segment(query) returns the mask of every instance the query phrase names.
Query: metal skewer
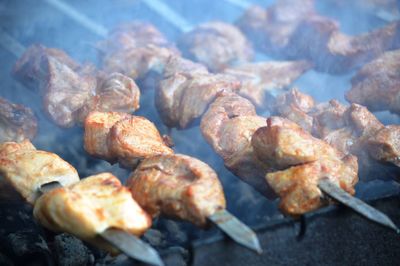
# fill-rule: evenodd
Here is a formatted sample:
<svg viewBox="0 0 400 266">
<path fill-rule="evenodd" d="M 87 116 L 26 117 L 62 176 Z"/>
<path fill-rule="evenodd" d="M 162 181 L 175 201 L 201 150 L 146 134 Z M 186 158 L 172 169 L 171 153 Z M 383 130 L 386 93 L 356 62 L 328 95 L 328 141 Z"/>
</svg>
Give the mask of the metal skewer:
<svg viewBox="0 0 400 266">
<path fill-rule="evenodd" d="M 152 265 L 163 266 L 164 264 L 160 257 L 155 249 L 134 235 L 132 235 L 120 229 L 112 228 L 108 228 L 103 232 L 99 234 L 99 236 L 131 258 L 147 263 Z M 63 187 L 58 181 L 54 181 L 41 185 L 39 189 L 40 193 L 44 194 L 54 189 Z"/>
<path fill-rule="evenodd" d="M 234 216 L 226 210 L 221 210 L 208 217 L 210 221 L 216 225 L 225 233 L 236 242 L 247 248 L 248 248 L 260 254 L 263 252 L 256 234 L 247 226 L 240 221 Z"/>
<path fill-rule="evenodd" d="M 365 217 L 369 220 L 394 230 L 396 233 L 400 233 L 400 230 L 393 222 L 389 217 L 378 210 L 372 207 L 359 199 L 352 196 L 333 183 L 328 179 L 324 179 L 320 181 L 318 185 L 321 190 L 328 195 L 334 199 L 339 202 Z"/>
</svg>

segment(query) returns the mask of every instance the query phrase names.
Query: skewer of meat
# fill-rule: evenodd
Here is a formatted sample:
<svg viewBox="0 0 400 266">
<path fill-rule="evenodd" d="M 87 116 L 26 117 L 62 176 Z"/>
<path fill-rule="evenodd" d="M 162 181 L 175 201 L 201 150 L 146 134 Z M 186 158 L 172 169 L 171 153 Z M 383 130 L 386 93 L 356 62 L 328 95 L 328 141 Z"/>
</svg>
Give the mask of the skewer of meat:
<svg viewBox="0 0 400 266">
<path fill-rule="evenodd" d="M 217 175 L 208 165 L 196 159 L 186 155 L 174 154 L 172 149 L 167 146 L 154 125 L 145 118 L 122 113 L 112 113 L 92 112 L 85 120 L 85 134 L 84 141 L 86 150 L 89 154 L 106 160 L 113 163 L 118 161 L 122 166 L 131 170 L 135 169 L 127 183 L 134 197 L 143 209 L 154 217 L 160 214 L 188 221 L 200 227 L 205 227 L 211 222 L 215 224 L 223 231 L 238 243 L 259 253 L 261 252 L 261 248 L 254 232 L 225 210 L 226 206 L 223 190 Z"/>
<path fill-rule="evenodd" d="M 204 79 L 204 74 L 198 71 L 195 64 L 187 60 L 177 59 L 166 66 L 165 73 L 166 79 L 162 80 L 157 92 L 156 105 L 163 120 L 169 126 L 184 128 L 196 119 L 201 119 L 201 130 L 203 135 L 213 148 L 223 159 L 228 169 L 263 193 L 268 196 L 271 188 L 282 197 L 280 187 L 273 182 L 281 183 L 281 177 L 278 170 L 282 170 L 280 160 L 287 160 L 281 154 L 277 153 L 267 158 L 259 150 L 264 148 L 257 141 L 253 140 L 258 131 L 270 126 L 273 121 L 280 121 L 275 119 L 269 121 L 267 126 L 264 118 L 257 116 L 254 106 L 247 100 L 237 94 L 234 86 L 225 86 L 233 83 L 213 83 L 208 86 L 193 86 Z M 294 123 L 291 130 L 295 132 L 300 130 L 297 139 L 289 133 L 278 139 L 283 141 L 271 144 L 279 146 L 275 149 L 287 149 L 295 154 L 287 159 L 299 160 L 300 168 L 304 173 L 305 177 L 297 176 L 297 171 L 289 172 L 289 177 L 283 178 L 283 186 L 285 186 L 285 180 L 303 184 L 299 186 L 300 190 L 294 191 L 297 195 L 298 204 L 305 207 L 300 212 L 292 208 L 282 208 L 287 214 L 297 215 L 325 205 L 327 201 L 316 201 L 316 205 L 308 204 L 309 198 L 315 199 L 325 193 L 331 196 L 367 217 L 371 217 L 371 211 L 378 222 L 396 230 L 398 229 L 388 218 L 382 219 L 382 214 L 370 208 L 362 210 L 358 206 L 359 202 L 348 200 L 352 198 L 347 192 L 354 193 L 354 186 L 358 179 L 357 174 L 357 159 L 353 156 L 347 157 L 325 142 L 315 139 Z M 314 148 L 310 150 L 312 157 L 304 160 L 298 152 L 312 144 Z M 291 150 L 291 145 L 297 141 L 305 146 Z M 308 190 L 307 182 L 313 182 L 315 191 Z M 273 130 L 264 138 L 274 138 Z M 311 162 L 315 161 L 312 168 L 307 170 L 309 166 L 306 162 Z M 289 124 L 289 120 L 281 121 L 282 126 Z M 316 159 L 322 156 L 327 160 L 321 162 Z M 272 180 L 269 176 L 277 174 L 278 178 Z M 268 185 L 262 178 L 267 174 Z M 183 75 L 188 68 L 191 75 Z M 347 184 L 340 189 L 341 184 Z M 294 166 L 290 164 L 284 167 Z M 311 195 L 317 190 L 317 194 Z M 320 153 L 315 153 L 320 149 Z M 347 201 L 343 201 L 344 196 Z"/>
<path fill-rule="evenodd" d="M 119 250 L 131 257 L 151 264 L 162 265 L 162 262 L 154 249 L 137 238 L 151 226 L 151 219 L 139 206 L 133 199 L 128 189 L 122 186 L 119 180 L 111 174 L 105 173 L 93 176 L 80 180 L 77 171 L 68 163 L 53 153 L 38 150 L 26 139 L 22 143 L 7 142 L 0 144 L 0 173 L 3 177 L 2 182 L 6 182 L 11 188 L 16 190 L 27 202 L 34 206 L 34 216 L 43 226 L 55 232 L 68 232 L 114 254 Z"/>
<path fill-rule="evenodd" d="M 376 30 L 357 36 L 350 36 L 340 32 L 337 22 L 329 18 L 320 15 L 316 12 L 313 0 L 299 2 L 291 0 L 280 0 L 266 9 L 257 6 L 249 8 L 237 22 L 238 26 L 254 44 L 256 48 L 268 54 L 287 59 L 307 59 L 313 62 L 317 70 L 333 73 L 344 73 L 356 68 L 377 57 L 385 51 L 399 48 L 399 22 L 394 22 Z"/>
<path fill-rule="evenodd" d="M 324 140 L 345 154 L 353 154 L 357 156 L 360 167 L 360 172 L 363 177 L 367 179 L 385 178 L 387 176 L 393 175 L 385 165 L 392 164 L 398 167 L 400 165 L 398 159 L 400 155 L 400 147 L 396 136 L 398 136 L 400 131 L 400 127 L 396 125 L 391 125 L 385 126 L 365 107 L 354 103 L 349 106 L 342 105 L 337 100 L 332 100 L 327 103 L 322 103 L 316 104 L 311 96 L 302 93 L 294 89 L 277 97 L 271 108 L 272 114 L 283 116 L 299 124 L 304 129 L 319 138 Z"/>
</svg>

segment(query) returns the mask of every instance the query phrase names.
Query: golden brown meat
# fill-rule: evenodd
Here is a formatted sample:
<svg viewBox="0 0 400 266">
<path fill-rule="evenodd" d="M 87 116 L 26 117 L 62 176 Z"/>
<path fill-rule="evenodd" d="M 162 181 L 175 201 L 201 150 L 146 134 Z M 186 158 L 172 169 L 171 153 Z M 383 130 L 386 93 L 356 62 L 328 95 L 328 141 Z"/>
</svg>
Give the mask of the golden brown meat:
<svg viewBox="0 0 400 266">
<path fill-rule="evenodd" d="M 0 97 L 0 143 L 2 142 L 11 141 L 20 142 L 26 139 L 32 139 L 35 137 L 37 130 L 37 120 L 34 114 L 31 109 L 26 107 L 22 105 L 12 103 L 3 98 Z"/>
<path fill-rule="evenodd" d="M 100 58 L 103 68 L 108 72 L 119 72 L 128 76 L 134 79 L 143 79 L 151 70 L 161 74 L 165 64 L 169 57 L 175 55 L 179 55 L 178 51 L 165 37 L 161 32 L 149 23 L 138 21 L 134 21 L 129 23 L 123 23 L 112 30 L 109 37 L 100 43 L 99 47 L 100 51 Z"/>
<path fill-rule="evenodd" d="M 305 61 L 275 61 L 273 62 L 262 62 L 242 64 L 238 66 L 225 69 L 223 73 L 236 77 L 242 84 L 238 93 L 243 96 L 251 100 L 257 107 L 265 109 L 266 98 L 268 93 L 273 94 L 278 90 L 282 90 L 287 88 L 291 84 L 300 76 L 305 72 L 311 68 L 311 64 Z"/>
<path fill-rule="evenodd" d="M 139 106 L 138 102 L 140 94 L 139 90 L 133 80 L 120 74 L 113 73 L 108 76 L 101 72 L 97 71 L 95 67 L 89 64 L 79 65 L 70 58 L 62 51 L 37 45 L 33 45 L 27 49 L 23 56 L 18 60 L 14 67 L 14 75 L 23 83 L 34 86 L 43 97 L 43 108 L 53 122 L 62 127 L 71 127 L 78 123 L 82 123 L 89 112 L 94 110 L 103 111 L 118 111 L 131 112 L 136 110 Z"/>
<path fill-rule="evenodd" d="M 85 130 L 84 141 L 85 149 L 90 155 L 104 159 L 112 163 L 119 162 L 124 167 L 131 169 L 135 167 L 139 161 L 145 158 L 163 154 L 170 154 L 174 151 L 167 146 L 154 124 L 145 118 L 122 113 L 110 112 L 106 113 L 98 112 L 93 112 L 88 115 L 85 122 Z"/>
<path fill-rule="evenodd" d="M 193 30 L 182 35 L 178 43 L 179 49 L 183 52 L 183 56 L 205 65 L 211 72 L 219 72 L 230 66 L 239 65 L 252 60 L 253 55 L 253 51 L 250 44 L 240 30 L 233 25 L 219 21 L 215 21 L 202 24 L 198 26 Z"/>
<path fill-rule="evenodd" d="M 318 186 L 318 181 L 324 178 L 328 178 L 344 190 L 351 194 L 354 194 L 354 187 L 358 180 L 357 172 L 358 170 L 357 157 L 350 155 L 344 155 L 322 140 L 313 137 L 299 126 L 292 122 L 283 118 L 277 117 L 270 117 L 267 121 L 267 127 L 259 128 L 254 134 L 252 140 L 252 144 L 260 160 L 274 164 L 278 168 L 284 170 L 267 173 L 266 179 L 271 188 L 281 197 L 280 207 L 283 212 L 292 215 L 300 215 L 324 206 L 327 202 L 323 199 L 323 195 Z"/>
<path fill-rule="evenodd" d="M 127 184 L 132 193 L 133 198 L 151 215 L 155 217 L 161 214 L 172 217 L 189 221 L 199 226 L 205 226 L 207 223 L 207 217 L 219 210 L 225 209 L 226 205 L 223 191 L 217 175 L 208 165 L 192 157 L 178 154 L 171 155 L 157 156 L 145 159 L 128 179 Z"/>
<path fill-rule="evenodd" d="M 36 150 L 34 146 L 27 140 L 20 143 L 7 142 L 0 145 L 0 175 L 5 179 L 2 181 L 5 181 L 18 191 L 25 200 L 31 204 L 34 204 L 38 196 L 38 190 L 41 185 L 54 181 L 58 181 L 63 185 L 68 185 L 73 184 L 79 181 L 79 177 L 75 168 L 58 156 L 56 154 L 44 151 Z"/>
<path fill-rule="evenodd" d="M 118 252 L 115 248 L 97 236 L 109 228 L 116 228 L 138 236 L 144 233 L 151 225 L 151 219 L 140 207 L 133 199 L 128 189 L 122 186 L 118 178 L 109 173 L 103 173 L 98 175 L 88 177 L 75 184 L 52 190 L 41 196 L 36 202 L 34 209 L 34 216 L 43 226 L 55 232 L 67 232 L 108 251 L 114 253 Z"/>
</svg>

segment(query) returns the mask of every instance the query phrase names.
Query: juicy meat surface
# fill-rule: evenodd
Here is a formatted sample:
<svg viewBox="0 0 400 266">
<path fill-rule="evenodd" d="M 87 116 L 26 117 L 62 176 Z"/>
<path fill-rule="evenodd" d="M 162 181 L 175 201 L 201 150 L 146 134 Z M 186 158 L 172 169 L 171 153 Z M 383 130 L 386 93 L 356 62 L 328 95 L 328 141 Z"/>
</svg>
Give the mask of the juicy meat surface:
<svg viewBox="0 0 400 266">
<path fill-rule="evenodd" d="M 115 248 L 97 236 L 109 228 L 116 228 L 132 234 L 140 236 L 151 226 L 151 219 L 140 207 L 134 200 L 126 187 L 122 186 L 118 178 L 109 173 L 103 173 L 97 175 L 88 177 L 75 184 L 52 190 L 41 196 L 37 201 L 34 208 L 34 216 L 43 226 L 55 232 L 64 232 L 72 234 L 78 237 L 112 253 L 118 252 Z"/>
<path fill-rule="evenodd" d="M 351 82 L 353 87 L 346 93 L 346 99 L 351 102 L 361 104 L 366 106 L 372 111 L 377 111 L 388 110 L 395 113 L 400 113 L 400 103 L 399 99 L 400 95 L 400 50 L 396 50 L 385 53 L 373 61 L 363 66 L 353 78 Z"/>
<path fill-rule="evenodd" d="M 237 91 L 240 87 L 240 82 L 230 76 L 219 74 L 210 74 L 200 65 L 193 63 L 188 60 L 175 58 L 170 60 L 166 67 L 163 80 L 161 81 L 156 93 L 156 106 L 159 113 L 165 124 L 170 127 L 177 127 L 182 129 L 194 125 L 195 121 L 201 117 L 206 110 L 208 106 L 215 98 L 220 91 Z"/>
<path fill-rule="evenodd" d="M 322 179 L 327 178 L 334 183 L 350 194 L 354 194 L 354 187 L 358 180 L 357 172 L 358 170 L 357 157 L 350 155 L 344 155 L 340 152 L 322 140 L 313 137 L 296 124 L 283 118 L 277 117 L 270 117 L 267 121 L 267 127 L 259 128 L 254 134 L 252 140 L 252 144 L 259 159 L 269 163 L 282 170 L 279 171 L 272 171 L 266 174 L 266 179 L 271 188 L 281 197 L 280 206 L 281 210 L 290 215 L 300 215 L 324 206 L 327 202 L 322 193 L 318 187 L 318 182 Z"/>
<path fill-rule="evenodd" d="M 280 0 L 266 9 L 255 7 L 249 9 L 236 24 L 254 43 L 256 47 L 262 51 L 279 58 L 294 59 L 307 59 L 313 62 L 316 69 L 332 73 L 342 73 L 361 66 L 387 50 L 395 49 L 400 46 L 399 37 L 399 22 L 394 22 L 383 27 L 357 36 L 350 36 L 340 32 L 338 23 L 330 18 L 319 15 L 315 9 L 313 1 Z"/>
<path fill-rule="evenodd" d="M 163 214 L 170 217 L 177 218 L 189 221 L 199 226 L 205 226 L 207 223 L 207 217 L 213 214 L 217 211 L 226 208 L 226 203 L 222 187 L 215 171 L 206 164 L 197 159 L 185 155 L 175 154 L 171 155 L 157 156 L 145 159 L 132 174 L 127 181 L 127 185 L 131 191 L 133 197 L 139 204 L 145 210 L 154 217 Z"/>
<path fill-rule="evenodd" d="M 145 118 L 122 113 L 110 112 L 93 112 L 86 118 L 85 125 L 84 145 L 87 152 L 91 155 L 108 161 L 111 163 L 119 162 L 121 166 L 130 169 L 134 168 L 140 160 L 157 155 L 172 154 L 173 150 L 167 146 L 154 124 Z"/>
<path fill-rule="evenodd" d="M 0 143 L 10 141 L 20 142 L 26 139 L 32 139 L 35 137 L 37 130 L 37 120 L 34 114 L 31 109 L 26 107 L 22 105 L 12 103 L 3 98 L 0 97 Z"/>
<path fill-rule="evenodd" d="M 311 68 L 311 64 L 305 61 L 277 61 L 273 62 L 262 62 L 242 64 L 238 66 L 232 67 L 224 70 L 224 74 L 232 75 L 242 83 L 241 87 L 238 93 L 243 96 L 249 99 L 258 107 L 265 107 L 266 98 L 268 93 L 273 95 L 277 91 L 285 89 L 304 73 Z"/>
<path fill-rule="evenodd" d="M 366 145 L 370 155 L 378 161 L 387 163 L 391 163 L 399 167 L 400 167 L 400 126 L 396 125 L 389 125 L 381 128 L 374 136 L 374 137 L 369 139 Z"/>
<path fill-rule="evenodd" d="M 14 75 L 21 81 L 26 84 L 34 86 L 43 97 L 43 108 L 53 122 L 62 127 L 71 127 L 78 123 L 82 123 L 85 117 L 89 112 L 94 110 L 105 111 L 120 111 L 131 112 L 136 110 L 139 106 L 138 102 L 140 94 L 138 89 L 133 80 L 120 74 L 113 73 L 108 76 L 96 70 L 94 66 L 86 64 L 82 65 L 77 64 L 63 52 L 56 49 L 52 49 L 37 45 L 34 45 L 27 49 L 23 56 L 18 60 L 14 67 Z"/>
<path fill-rule="evenodd" d="M 182 51 L 184 56 L 205 65 L 211 72 L 219 72 L 230 66 L 242 64 L 252 60 L 253 52 L 251 45 L 237 27 L 231 24 L 218 21 L 205 23 L 200 25 L 190 32 L 183 34 L 178 43 L 178 48 Z"/>
<path fill-rule="evenodd" d="M 108 38 L 99 44 L 100 58 L 104 70 L 108 72 L 119 72 L 134 79 L 139 79 L 143 78 L 151 71 L 161 73 L 166 62 L 171 55 L 180 55 L 177 50 L 166 38 L 159 30 L 149 23 L 138 21 L 121 24 L 112 30 Z"/>
<path fill-rule="evenodd" d="M 4 181 L 11 185 L 26 201 L 33 205 L 39 195 L 38 190 L 41 185 L 54 181 L 58 181 L 63 185 L 70 185 L 79 181 L 79 177 L 76 169 L 57 155 L 49 152 L 38 150 L 27 140 L 20 143 L 10 142 L 6 142 L 0 145 L 0 175 L 4 177 Z"/>
</svg>

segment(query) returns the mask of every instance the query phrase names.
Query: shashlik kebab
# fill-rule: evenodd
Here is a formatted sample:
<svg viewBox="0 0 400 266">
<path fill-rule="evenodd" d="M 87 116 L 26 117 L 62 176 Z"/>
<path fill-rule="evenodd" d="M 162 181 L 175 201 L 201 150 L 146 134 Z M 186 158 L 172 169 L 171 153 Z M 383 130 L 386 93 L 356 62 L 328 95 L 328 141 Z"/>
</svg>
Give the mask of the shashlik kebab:
<svg viewBox="0 0 400 266">
<path fill-rule="evenodd" d="M 226 206 L 223 190 L 217 175 L 208 165 L 192 157 L 174 153 L 165 143 L 154 124 L 142 117 L 122 113 L 108 112 L 92 112 L 85 120 L 85 134 L 84 141 L 86 150 L 90 155 L 107 160 L 111 163 L 118 162 L 124 167 L 134 171 L 127 184 L 138 204 L 154 217 L 163 214 L 170 217 L 188 221 L 198 226 L 205 227 L 210 221 L 218 226 L 223 231 L 238 243 L 259 253 L 262 251 L 255 233 L 225 210 Z"/>
<path fill-rule="evenodd" d="M 254 106 L 247 100 L 235 93 L 235 88 L 227 86 L 214 87 L 192 86 L 200 82 L 195 79 L 204 80 L 203 74 L 196 71 L 196 64 L 181 58 L 175 58 L 165 69 L 165 80 L 161 81 L 157 91 L 156 104 L 162 119 L 169 126 L 184 128 L 190 125 L 196 119 L 201 119 L 200 127 L 203 135 L 218 154 L 222 157 L 227 168 L 267 196 L 271 189 L 282 197 L 282 209 L 289 214 L 296 215 L 308 212 L 322 206 L 324 201 L 319 200 L 323 192 L 339 199 L 338 192 L 348 196 L 344 191 L 354 193 L 353 187 L 358 180 L 357 173 L 358 166 L 356 157 L 351 155 L 345 155 L 323 141 L 314 138 L 299 126 L 288 120 L 268 119 L 268 126 L 264 118 L 257 116 Z M 273 138 L 272 144 L 263 146 L 254 139 L 258 130 L 263 130 L 266 139 Z M 274 136 L 274 130 L 264 130 L 275 125 L 279 132 L 289 126 L 287 134 Z M 387 218 L 377 221 L 396 230 L 396 226 Z M 271 145 L 275 145 L 275 153 L 268 157 L 259 149 L 264 149 L 267 154 Z M 363 213 L 354 202 L 346 202 L 348 206 L 359 212 Z M 196 97 L 185 97 L 189 91 L 196 91 Z M 286 200 L 293 203 L 295 207 L 286 207 Z M 363 216 L 370 217 L 370 213 L 364 212 Z M 382 215 L 374 211 L 375 218 Z M 192 73 L 191 76 L 181 74 L 186 72 Z M 185 78 L 191 78 L 190 82 L 185 82 Z M 292 190 L 292 184 L 299 189 Z M 288 154 L 278 153 L 287 150 Z M 266 174 L 267 183 L 263 179 Z M 302 155 L 302 149 L 307 153 Z M 184 106 L 191 106 L 190 110 Z M 331 188 L 338 188 L 334 192 Z"/>
<path fill-rule="evenodd" d="M 25 52 L 15 65 L 13 71 L 14 76 L 25 85 L 41 94 L 43 98 L 43 108 L 52 121 L 58 125 L 64 127 L 70 127 L 83 122 L 88 113 L 95 110 L 106 111 L 116 111 L 133 112 L 139 108 L 139 102 L 140 92 L 134 81 L 130 78 L 119 73 L 115 73 L 107 74 L 102 71 L 96 69 L 93 65 L 87 64 L 81 65 L 77 63 L 64 52 L 58 49 L 45 47 L 40 45 L 31 45 Z"/>
<path fill-rule="evenodd" d="M 315 9 L 313 0 L 302 1 L 288 0 L 279 0 L 274 4 L 266 8 L 255 6 L 248 9 L 236 23 L 242 31 L 253 43 L 256 48 L 267 54 L 284 59 L 306 59 L 312 62 L 317 70 L 333 73 L 343 73 L 359 67 L 375 58 L 385 51 L 400 48 L 399 22 L 395 21 L 381 28 L 356 36 L 350 36 L 340 31 L 338 23 L 334 20 L 320 15 Z"/>
<path fill-rule="evenodd" d="M 299 124 L 304 129 L 319 138 L 324 140 L 345 154 L 353 154 L 357 156 L 360 167 L 360 174 L 366 179 L 386 178 L 386 175 L 393 175 L 390 171 L 391 169 L 385 169 L 384 164 L 392 164 L 399 167 L 400 148 L 400 144 L 397 137 L 400 133 L 400 126 L 396 125 L 384 125 L 365 107 L 354 103 L 349 106 L 342 105 L 336 99 L 329 102 L 316 104 L 311 96 L 305 94 L 300 92 L 296 89 L 293 89 L 288 92 L 282 94 L 277 97 L 270 109 L 271 113 L 285 117 Z"/>
<path fill-rule="evenodd" d="M 103 173 L 80 180 L 75 168 L 55 154 L 38 150 L 26 139 L 22 143 L 6 142 L 0 145 L 0 174 L 3 178 L 1 182 L 5 182 L 18 192 L 25 200 L 33 206 L 34 217 L 46 228 L 55 232 L 68 232 L 98 247 L 115 254 L 121 251 L 133 258 L 156 265 L 162 265 L 162 262 L 156 252 L 149 246 L 134 236 L 141 236 L 151 225 L 151 218 L 135 201 L 127 188 L 122 186 L 118 178 L 109 173 Z M 119 242 L 114 239 L 122 238 L 129 241 Z"/>
<path fill-rule="evenodd" d="M 37 120 L 32 110 L 22 105 L 12 103 L 3 98 L 0 97 L 0 143 L 8 141 L 22 142 L 25 139 L 32 139 L 35 137 L 37 130 Z"/>
</svg>

